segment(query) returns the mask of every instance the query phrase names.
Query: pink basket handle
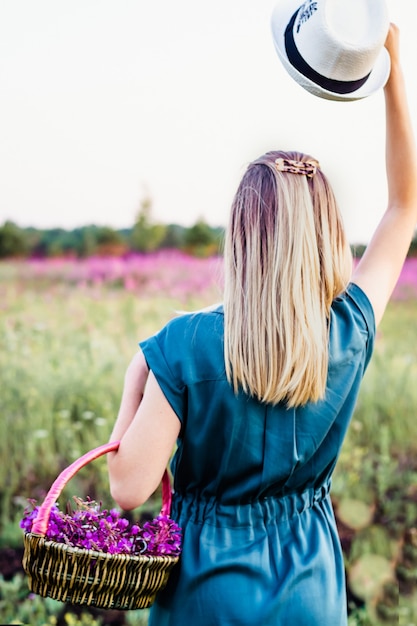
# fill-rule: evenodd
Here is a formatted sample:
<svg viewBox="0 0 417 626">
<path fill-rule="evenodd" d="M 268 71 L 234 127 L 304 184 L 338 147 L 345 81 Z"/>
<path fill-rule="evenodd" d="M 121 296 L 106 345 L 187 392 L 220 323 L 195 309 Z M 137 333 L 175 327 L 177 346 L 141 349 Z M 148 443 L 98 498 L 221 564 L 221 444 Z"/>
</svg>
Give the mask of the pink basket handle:
<svg viewBox="0 0 417 626">
<path fill-rule="evenodd" d="M 46 535 L 51 510 L 66 484 L 73 478 L 78 471 L 87 464 L 101 456 L 118 449 L 120 442 L 116 441 L 104 444 L 88 452 L 76 460 L 59 474 L 50 488 L 40 508 L 32 527 L 31 533 L 43 537 Z M 162 502 L 161 515 L 169 515 L 171 510 L 172 493 L 169 475 L 166 469 L 162 478 Z"/>
</svg>

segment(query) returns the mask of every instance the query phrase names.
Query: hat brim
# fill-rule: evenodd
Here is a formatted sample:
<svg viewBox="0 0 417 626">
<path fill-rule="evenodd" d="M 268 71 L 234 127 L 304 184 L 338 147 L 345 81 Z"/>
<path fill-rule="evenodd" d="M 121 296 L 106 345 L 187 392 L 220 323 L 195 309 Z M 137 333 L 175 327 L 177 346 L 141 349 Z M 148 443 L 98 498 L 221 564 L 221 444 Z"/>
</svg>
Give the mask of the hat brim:
<svg viewBox="0 0 417 626">
<path fill-rule="evenodd" d="M 362 99 L 368 97 L 383 87 L 387 82 L 390 72 L 390 59 L 389 54 L 385 47 L 382 47 L 372 70 L 368 78 L 364 84 L 353 92 L 342 94 L 330 91 L 322 87 L 311 80 L 298 71 L 291 63 L 288 58 L 285 47 L 285 40 L 284 36 L 287 25 L 296 11 L 302 4 L 302 0 L 280 0 L 274 9 L 271 20 L 271 24 L 273 40 L 276 51 L 284 67 L 288 73 L 299 85 L 312 94 L 318 97 L 330 100 L 341 101 L 353 101 Z"/>
</svg>

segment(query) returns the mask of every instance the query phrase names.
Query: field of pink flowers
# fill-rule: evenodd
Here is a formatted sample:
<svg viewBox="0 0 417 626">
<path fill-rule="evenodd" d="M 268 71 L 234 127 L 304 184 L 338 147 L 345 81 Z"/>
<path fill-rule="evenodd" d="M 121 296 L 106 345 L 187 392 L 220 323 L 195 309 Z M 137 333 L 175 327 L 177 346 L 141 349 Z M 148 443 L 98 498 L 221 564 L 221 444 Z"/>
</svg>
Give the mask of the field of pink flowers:
<svg viewBox="0 0 417 626">
<path fill-rule="evenodd" d="M 148 254 L 134 254 L 123 257 L 110 257 L 100 256 L 83 259 L 41 259 L 26 261 L 19 264 L 12 264 L 16 279 L 26 284 L 61 283 L 74 286 L 81 289 L 85 287 L 118 287 L 141 296 L 157 294 L 178 299 L 187 299 L 191 296 L 197 297 L 212 290 L 220 293 L 222 282 L 222 257 L 196 258 L 175 250 L 171 250 Z M 396 287 L 393 297 L 398 300 L 417 297 L 417 257 L 407 259 Z"/>
<path fill-rule="evenodd" d="M 221 284 L 221 261 L 220 257 L 196 258 L 176 250 L 172 250 L 146 254 L 133 254 L 122 257 L 95 256 L 84 259 L 44 259 L 27 261 L 22 268 L 26 280 L 37 282 L 47 281 L 62 282 L 81 288 L 86 287 L 119 287 L 139 295 L 163 294 L 177 299 L 188 298 L 191 294 L 196 297 Z"/>
</svg>

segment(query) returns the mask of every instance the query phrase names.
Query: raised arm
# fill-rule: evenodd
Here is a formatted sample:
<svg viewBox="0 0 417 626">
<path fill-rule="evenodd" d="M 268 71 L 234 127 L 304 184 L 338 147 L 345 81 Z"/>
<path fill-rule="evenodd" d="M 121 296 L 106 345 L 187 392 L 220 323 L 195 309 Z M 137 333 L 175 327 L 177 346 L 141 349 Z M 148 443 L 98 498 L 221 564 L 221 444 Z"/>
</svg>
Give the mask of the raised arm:
<svg viewBox="0 0 417 626">
<path fill-rule="evenodd" d="M 389 79 L 384 89 L 386 114 L 386 167 L 388 186 L 388 206 L 353 276 L 353 281 L 362 288 L 370 300 L 374 310 L 376 323 L 380 321 L 399 276 L 408 251 L 417 221 L 417 154 L 403 76 L 399 56 L 399 31 L 397 26 L 391 24 L 385 45 L 391 56 L 391 70 Z"/>
</svg>

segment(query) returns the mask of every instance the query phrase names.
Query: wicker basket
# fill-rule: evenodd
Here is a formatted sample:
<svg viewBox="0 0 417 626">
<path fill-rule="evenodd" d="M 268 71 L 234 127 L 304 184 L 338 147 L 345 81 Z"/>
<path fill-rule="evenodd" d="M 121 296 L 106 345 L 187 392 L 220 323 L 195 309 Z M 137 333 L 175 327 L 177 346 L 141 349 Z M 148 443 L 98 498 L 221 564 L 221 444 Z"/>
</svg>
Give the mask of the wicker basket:
<svg viewBox="0 0 417 626">
<path fill-rule="evenodd" d="M 24 536 L 24 548 L 23 567 L 29 579 L 30 590 L 38 595 L 78 605 L 87 605 L 107 609 L 117 609 L 121 610 L 147 608 L 154 602 L 157 592 L 166 585 L 170 572 L 179 559 L 179 556 L 157 556 L 114 554 L 78 548 L 45 539 L 51 509 L 66 484 L 80 469 L 91 461 L 109 452 L 117 450 L 120 442 L 113 442 L 101 446 L 87 453 L 73 463 L 60 474 L 51 487 L 40 509 L 31 531 Z M 162 514 L 170 515 L 172 496 L 169 475 L 165 472 L 162 481 Z"/>
</svg>

